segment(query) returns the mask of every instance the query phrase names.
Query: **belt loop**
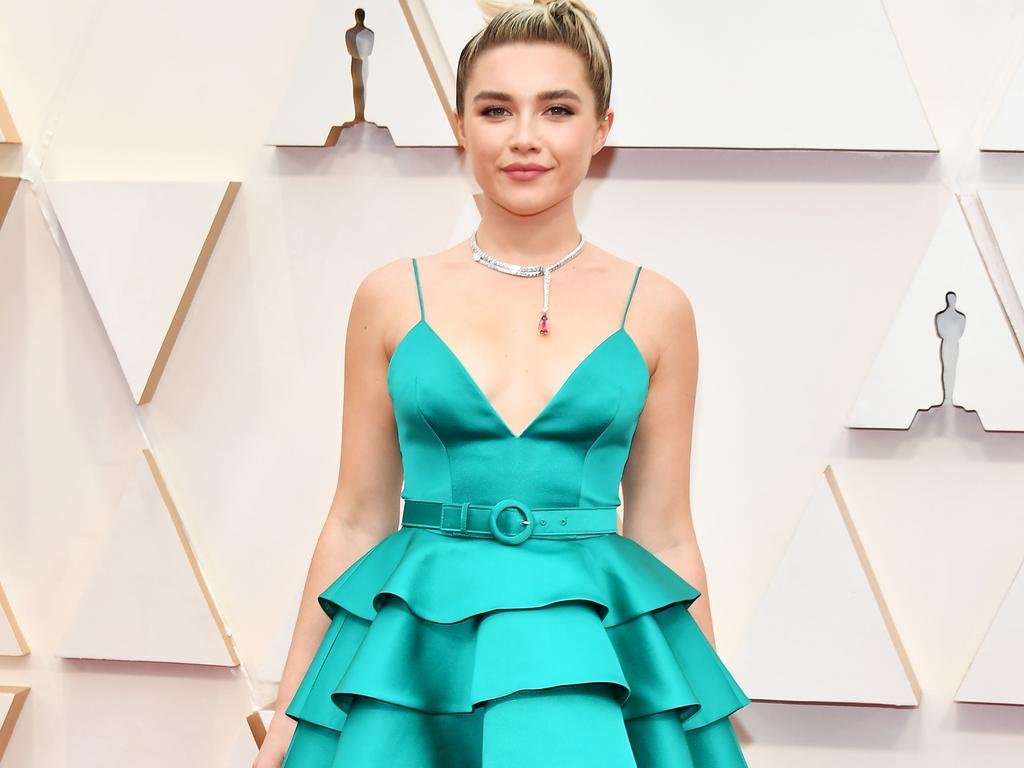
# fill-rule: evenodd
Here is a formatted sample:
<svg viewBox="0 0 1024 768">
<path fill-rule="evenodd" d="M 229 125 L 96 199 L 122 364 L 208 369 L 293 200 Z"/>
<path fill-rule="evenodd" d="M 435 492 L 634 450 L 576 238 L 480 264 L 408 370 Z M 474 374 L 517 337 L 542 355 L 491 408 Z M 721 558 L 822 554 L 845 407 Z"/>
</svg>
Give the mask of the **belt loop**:
<svg viewBox="0 0 1024 768">
<path fill-rule="evenodd" d="M 460 515 L 460 531 L 464 534 L 466 533 L 468 525 L 468 509 L 471 502 L 464 502 L 461 504 Z"/>
</svg>

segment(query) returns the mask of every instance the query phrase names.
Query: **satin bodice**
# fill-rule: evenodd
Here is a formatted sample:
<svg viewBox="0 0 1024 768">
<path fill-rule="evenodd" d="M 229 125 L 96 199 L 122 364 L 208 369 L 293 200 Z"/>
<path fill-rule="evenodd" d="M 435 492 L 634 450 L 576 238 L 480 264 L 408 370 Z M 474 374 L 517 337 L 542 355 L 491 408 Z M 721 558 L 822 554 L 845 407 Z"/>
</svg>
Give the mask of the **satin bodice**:
<svg viewBox="0 0 1024 768">
<path fill-rule="evenodd" d="M 511 496 L 533 506 L 620 505 L 619 487 L 638 419 L 646 401 L 650 378 L 645 358 L 623 325 L 641 268 L 636 271 L 619 328 L 604 339 L 583 358 L 537 416 L 517 435 L 505 422 L 450 346 L 438 335 L 426 320 L 417 264 L 413 261 L 422 318 L 400 340 L 387 367 L 387 386 L 393 405 L 404 470 L 403 498 L 455 502 L 492 503 Z"/>
</svg>

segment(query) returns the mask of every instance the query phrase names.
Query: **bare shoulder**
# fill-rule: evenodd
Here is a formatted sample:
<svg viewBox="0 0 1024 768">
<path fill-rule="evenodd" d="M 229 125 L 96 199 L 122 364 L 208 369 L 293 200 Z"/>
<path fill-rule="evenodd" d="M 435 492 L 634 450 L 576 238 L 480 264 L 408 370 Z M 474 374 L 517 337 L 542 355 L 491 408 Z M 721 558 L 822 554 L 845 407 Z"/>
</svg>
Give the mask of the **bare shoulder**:
<svg viewBox="0 0 1024 768">
<path fill-rule="evenodd" d="M 648 361 L 653 376 L 661 367 L 664 361 L 675 358 L 692 356 L 696 348 L 696 333 L 694 313 L 690 298 L 683 288 L 671 278 L 656 269 L 643 265 L 632 264 L 631 268 L 635 271 L 638 266 L 642 266 L 635 287 L 627 320 L 627 329 Z"/>
<path fill-rule="evenodd" d="M 356 289 L 353 297 L 350 324 L 369 330 L 378 338 L 388 359 L 398 343 L 420 318 L 420 307 L 417 292 L 417 278 L 413 257 L 402 256 L 379 265 L 365 274 Z M 415 255 L 416 266 L 434 262 L 444 254 Z"/>
<path fill-rule="evenodd" d="M 379 336 L 381 329 L 381 320 L 389 315 L 393 307 L 400 300 L 401 286 L 402 259 L 397 259 L 376 267 L 365 273 L 353 292 L 349 321 L 349 326 L 372 331 Z M 409 282 L 412 282 L 412 268 L 405 259 Z"/>
<path fill-rule="evenodd" d="M 648 325 L 650 338 L 657 351 L 657 358 L 653 374 L 655 380 L 666 377 L 687 380 L 696 375 L 698 352 L 696 324 L 693 306 L 686 291 L 671 278 L 655 270 L 645 268 L 642 273 L 648 273 L 646 287 L 651 312 L 644 313 L 649 322 L 653 317 L 654 325 Z M 656 376 L 661 371 L 662 377 Z"/>
<path fill-rule="evenodd" d="M 630 310 L 630 319 L 643 326 L 645 317 L 654 320 L 659 324 L 667 322 L 675 326 L 692 318 L 692 309 L 689 298 L 682 288 L 668 276 L 644 264 L 636 263 L 620 257 L 600 247 L 592 246 L 601 256 L 610 269 L 635 275 L 638 267 L 642 267 L 638 275 Z"/>
<path fill-rule="evenodd" d="M 412 261 L 409 257 L 399 257 L 374 268 L 365 274 L 356 289 L 354 300 L 362 299 L 366 303 L 373 303 L 378 310 L 388 310 L 388 302 L 396 302 L 401 298 L 395 294 L 399 294 L 406 283 L 411 284 L 415 293 L 414 275 Z"/>
<path fill-rule="evenodd" d="M 678 330 L 681 325 L 694 325 L 693 309 L 689 296 L 682 287 L 671 278 L 652 268 L 645 266 L 641 271 L 636 290 L 637 296 L 643 289 L 645 302 L 662 323 Z"/>
</svg>

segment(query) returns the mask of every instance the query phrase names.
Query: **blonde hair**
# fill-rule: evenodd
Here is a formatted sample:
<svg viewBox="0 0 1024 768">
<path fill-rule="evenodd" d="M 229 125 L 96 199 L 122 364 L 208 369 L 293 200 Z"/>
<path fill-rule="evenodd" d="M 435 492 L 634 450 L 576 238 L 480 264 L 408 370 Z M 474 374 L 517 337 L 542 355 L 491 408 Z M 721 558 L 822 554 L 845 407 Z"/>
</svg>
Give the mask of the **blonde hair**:
<svg viewBox="0 0 1024 768">
<path fill-rule="evenodd" d="M 544 42 L 561 44 L 578 53 L 583 60 L 596 101 L 596 113 L 600 121 L 610 106 L 612 71 L 611 58 L 605 37 L 597 25 L 595 13 L 580 0 L 537 0 L 533 4 L 498 2 L 491 0 L 476 0 L 489 22 L 467 43 L 460 54 L 456 79 L 456 108 L 459 115 L 464 115 L 464 92 L 476 58 L 485 51 L 507 43 Z"/>
</svg>

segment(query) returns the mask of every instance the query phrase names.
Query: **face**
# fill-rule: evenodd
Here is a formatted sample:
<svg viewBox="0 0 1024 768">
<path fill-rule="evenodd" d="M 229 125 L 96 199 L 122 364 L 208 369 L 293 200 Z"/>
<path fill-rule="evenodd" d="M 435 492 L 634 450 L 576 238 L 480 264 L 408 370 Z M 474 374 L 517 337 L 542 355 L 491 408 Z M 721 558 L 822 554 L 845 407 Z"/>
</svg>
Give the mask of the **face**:
<svg viewBox="0 0 1024 768">
<path fill-rule="evenodd" d="M 480 188 L 488 199 L 519 215 L 534 215 L 570 198 L 588 172 L 592 157 L 603 147 L 614 116 L 611 109 L 602 121 L 595 116 L 596 101 L 580 55 L 563 46 L 547 43 L 515 43 L 493 48 L 478 56 L 466 85 L 463 116 L 454 114 L 460 137 Z M 516 171 L 516 165 L 539 166 L 540 171 Z"/>
</svg>

